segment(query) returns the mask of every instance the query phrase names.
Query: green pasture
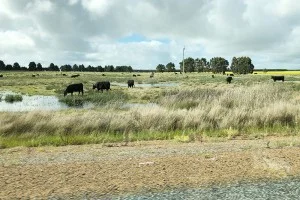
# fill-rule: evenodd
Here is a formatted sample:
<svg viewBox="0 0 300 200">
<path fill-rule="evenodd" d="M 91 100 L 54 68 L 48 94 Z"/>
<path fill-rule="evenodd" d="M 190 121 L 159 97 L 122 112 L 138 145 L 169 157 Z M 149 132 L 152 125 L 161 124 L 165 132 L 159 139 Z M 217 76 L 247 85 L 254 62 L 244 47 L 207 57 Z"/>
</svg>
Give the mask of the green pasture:
<svg viewBox="0 0 300 200">
<path fill-rule="evenodd" d="M 145 140 L 172 140 L 176 142 L 188 142 L 208 140 L 212 138 L 229 139 L 245 138 L 252 139 L 270 136 L 298 135 L 300 119 L 300 73 L 284 71 L 260 72 L 256 74 L 240 75 L 235 74 L 231 84 L 226 83 L 227 75 L 215 74 L 213 79 L 211 73 L 155 73 L 154 78 L 150 78 L 150 73 L 80 72 L 2 72 L 3 76 L 0 80 L 0 90 L 30 95 L 56 95 L 60 101 L 70 105 L 70 109 L 58 111 L 0 112 L 0 148 L 5 148 L 17 146 L 28 146 L 59 145 L 122 142 Z M 84 83 L 84 96 L 78 94 L 63 96 L 63 92 L 68 85 L 74 83 Z M 92 89 L 92 85 L 99 81 L 111 81 L 111 91 L 106 91 L 102 93 Z M 80 105 L 84 103 L 91 103 L 96 105 L 89 109 L 77 109 L 71 106 Z M 271 79 L 271 75 L 285 75 L 285 82 L 275 82 Z M 129 79 L 135 80 L 136 87 L 128 89 L 125 85 Z M 136 103 L 143 106 L 135 107 L 124 107 L 123 105 Z M 80 74 L 79 78 L 70 78 L 73 74 Z M 144 106 L 150 103 L 157 105 L 152 107 Z M 151 84 L 146 86 L 138 84 Z M 139 75 L 133 78 L 133 74 Z"/>
</svg>

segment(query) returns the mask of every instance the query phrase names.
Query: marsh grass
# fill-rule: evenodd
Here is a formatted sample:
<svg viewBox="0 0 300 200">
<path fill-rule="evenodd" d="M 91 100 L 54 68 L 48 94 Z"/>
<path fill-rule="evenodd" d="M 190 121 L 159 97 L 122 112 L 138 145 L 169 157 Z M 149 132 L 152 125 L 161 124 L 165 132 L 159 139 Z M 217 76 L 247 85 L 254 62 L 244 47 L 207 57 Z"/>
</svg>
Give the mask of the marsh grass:
<svg viewBox="0 0 300 200">
<path fill-rule="evenodd" d="M 112 104 L 116 102 L 124 102 L 128 100 L 128 94 L 127 94 L 120 90 L 115 90 L 113 91 L 106 91 L 102 92 L 94 91 L 90 91 L 84 95 L 75 95 L 61 96 L 59 97 L 59 101 L 65 103 L 69 106 L 83 106 L 84 103 L 92 103 L 95 105 L 103 105 L 108 103 Z"/>
<path fill-rule="evenodd" d="M 7 102 L 11 103 L 19 101 L 22 101 L 23 99 L 22 95 L 16 94 L 8 94 L 6 95 L 4 100 Z"/>
<path fill-rule="evenodd" d="M 99 92 L 91 90 L 92 82 L 102 80 L 98 73 L 84 73 L 76 80 L 58 75 L 45 73 L 30 82 L 29 76 L 17 74 L 16 78 L 27 86 L 12 85 L 16 82 L 3 80 L 4 87 L 12 87 L 24 90 L 29 86 L 31 92 L 46 90 L 45 93 L 54 93 L 59 97 L 60 101 L 72 106 L 79 106 L 89 102 L 100 106 L 96 108 L 84 110 L 72 109 L 61 111 L 22 112 L 18 113 L 0 112 L 0 142 L 2 148 L 16 146 L 31 146 L 81 144 L 147 140 L 172 140 L 180 142 L 190 142 L 204 140 L 218 140 L 242 138 L 254 139 L 269 136 L 299 135 L 300 109 L 300 97 L 298 93 L 300 86 L 295 83 L 273 83 L 269 76 L 259 75 L 255 76 L 249 75 L 234 77 L 233 85 L 224 83 L 225 76 L 217 75 L 213 79 L 209 73 L 195 73 L 187 74 L 188 78 L 178 74 L 156 73 L 154 78 L 150 80 L 148 74 L 143 74 L 135 80 L 144 82 L 148 80 L 153 82 L 172 81 L 180 83 L 180 87 L 164 88 L 136 88 L 130 89 L 117 87 L 108 92 Z M 62 92 L 72 81 L 85 83 L 85 92 L 83 96 L 75 94 L 63 97 Z M 151 107 L 135 107 L 124 109 L 119 108 L 123 103 L 140 101 L 144 103 L 155 102 L 159 106 Z M 124 82 L 132 77 L 132 74 L 118 74 L 106 73 L 105 80 Z M 39 87 L 40 83 L 44 87 Z"/>
</svg>

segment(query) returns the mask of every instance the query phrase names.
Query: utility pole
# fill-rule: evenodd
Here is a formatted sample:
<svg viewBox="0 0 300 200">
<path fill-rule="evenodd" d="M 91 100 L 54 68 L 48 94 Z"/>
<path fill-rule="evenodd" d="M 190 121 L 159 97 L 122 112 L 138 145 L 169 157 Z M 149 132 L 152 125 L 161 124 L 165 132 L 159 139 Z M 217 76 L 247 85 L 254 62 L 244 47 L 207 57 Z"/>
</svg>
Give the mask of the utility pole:
<svg viewBox="0 0 300 200">
<path fill-rule="evenodd" d="M 185 73 L 185 66 L 184 57 L 185 45 L 183 48 L 183 73 Z"/>
</svg>

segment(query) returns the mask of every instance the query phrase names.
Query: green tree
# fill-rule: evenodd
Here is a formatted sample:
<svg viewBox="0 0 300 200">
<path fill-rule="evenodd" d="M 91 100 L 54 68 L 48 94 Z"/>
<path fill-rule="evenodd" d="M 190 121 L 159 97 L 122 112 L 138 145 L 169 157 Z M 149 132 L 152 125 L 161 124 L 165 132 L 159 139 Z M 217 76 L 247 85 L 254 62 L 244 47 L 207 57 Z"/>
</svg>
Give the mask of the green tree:
<svg viewBox="0 0 300 200">
<path fill-rule="evenodd" d="M 166 66 L 166 71 L 171 72 L 175 72 L 176 68 L 175 70 L 175 64 L 171 62 L 169 62 Z"/>
<path fill-rule="evenodd" d="M 34 62 L 30 62 L 29 65 L 29 69 L 28 67 L 29 71 L 36 71 L 37 67 L 36 69 L 36 63 Z"/>
<path fill-rule="evenodd" d="M 6 66 L 6 70 L 12 70 L 13 68 L 14 67 L 10 64 L 7 64 Z"/>
<path fill-rule="evenodd" d="M 106 72 L 113 72 L 115 70 L 113 65 L 106 65 L 104 69 Z"/>
<path fill-rule="evenodd" d="M 239 58 L 233 57 L 230 68 L 231 68 L 232 72 L 236 73 L 243 74 L 253 73 L 254 67 L 253 63 L 252 65 L 252 60 L 248 57 L 237 57 Z"/>
<path fill-rule="evenodd" d="M 102 66 L 98 66 L 96 67 L 98 72 L 104 72 L 104 68 Z"/>
<path fill-rule="evenodd" d="M 77 64 L 74 64 L 72 68 L 73 71 L 79 71 L 79 68 Z"/>
<path fill-rule="evenodd" d="M 165 65 L 161 64 L 159 64 L 158 66 L 157 64 L 156 71 L 159 72 L 164 72 L 166 69 Z"/>
<path fill-rule="evenodd" d="M 6 66 L 4 62 L 1 60 L 0 61 L 0 70 L 5 70 Z"/>
<path fill-rule="evenodd" d="M 37 71 L 42 71 L 43 69 L 42 65 L 40 64 L 42 63 L 38 63 L 37 66 Z"/>
<path fill-rule="evenodd" d="M 15 62 L 13 65 L 13 70 L 20 70 L 21 68 L 18 62 Z"/>
<path fill-rule="evenodd" d="M 229 62 L 225 59 L 221 57 L 215 57 L 210 60 L 210 67 L 213 73 L 222 73 L 224 74 L 226 70 L 227 72 L 227 67 L 229 66 Z"/>
<path fill-rule="evenodd" d="M 52 63 L 51 63 L 48 68 L 49 71 L 60 71 L 57 65 L 55 65 Z"/>
<path fill-rule="evenodd" d="M 61 71 L 72 71 L 72 66 L 68 64 L 67 64 L 65 65 L 64 65 L 60 67 Z"/>
<path fill-rule="evenodd" d="M 80 66 L 79 64 L 79 71 L 85 71 L 85 67 L 82 63 Z"/>
<path fill-rule="evenodd" d="M 189 57 L 185 59 L 184 60 L 184 69 L 185 67 L 184 71 L 187 72 L 194 72 L 195 70 L 195 60 L 193 58 Z M 178 63 L 180 64 L 180 68 L 182 72 L 183 70 L 183 64 L 182 62 Z"/>
<path fill-rule="evenodd" d="M 200 58 L 202 59 L 197 58 L 196 60 L 195 58 L 195 71 L 200 72 L 205 72 L 209 71 L 209 66 L 207 61 L 206 58 Z"/>
</svg>

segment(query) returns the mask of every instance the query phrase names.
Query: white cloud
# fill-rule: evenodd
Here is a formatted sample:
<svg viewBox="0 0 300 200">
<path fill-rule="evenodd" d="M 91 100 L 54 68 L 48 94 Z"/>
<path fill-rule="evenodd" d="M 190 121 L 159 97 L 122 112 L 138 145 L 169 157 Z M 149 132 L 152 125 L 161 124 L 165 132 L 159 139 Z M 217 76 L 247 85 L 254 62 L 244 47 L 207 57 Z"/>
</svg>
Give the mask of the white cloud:
<svg viewBox="0 0 300 200">
<path fill-rule="evenodd" d="M 231 61 L 232 56 L 247 55 L 251 56 L 255 66 L 260 68 L 271 67 L 295 67 L 299 61 L 300 29 L 300 4 L 295 0 L 191 0 L 166 0 L 162 1 L 150 0 L 124 0 L 120 1 L 110 0 L 66 0 L 62 1 L 42 0 L 0 0 L 0 40 L 2 59 L 9 63 L 17 61 L 26 66 L 28 61 L 37 60 L 47 66 L 51 62 L 56 64 L 79 63 L 98 65 L 106 65 L 110 64 L 117 65 L 129 64 L 133 66 L 154 69 L 156 65 L 160 63 L 165 64 L 170 61 L 178 65 L 182 58 L 182 47 L 186 45 L 186 57 L 205 57 L 209 59 L 215 56 L 223 56 Z M 145 41 L 136 41 L 121 43 L 120 39 L 134 34 L 142 35 Z"/>
</svg>

